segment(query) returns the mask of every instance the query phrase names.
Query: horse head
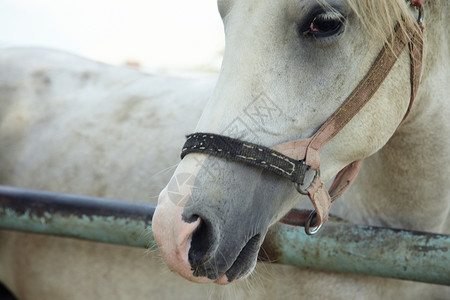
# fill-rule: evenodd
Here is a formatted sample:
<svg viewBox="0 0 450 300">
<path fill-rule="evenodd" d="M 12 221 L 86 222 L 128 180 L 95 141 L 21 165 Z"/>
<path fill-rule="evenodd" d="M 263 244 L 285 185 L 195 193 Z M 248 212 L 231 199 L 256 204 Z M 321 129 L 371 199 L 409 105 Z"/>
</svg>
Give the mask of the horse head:
<svg viewBox="0 0 450 300">
<path fill-rule="evenodd" d="M 387 48 L 390 52 L 389 36 L 393 35 L 396 23 L 400 22 L 401 31 L 407 22 L 414 23 L 413 10 L 402 0 L 365 2 L 353 0 L 314 1 L 308 0 L 284 1 L 252 0 L 246 1 L 218 0 L 218 6 L 225 27 L 226 47 L 222 67 L 216 87 L 198 124 L 197 131 L 216 134 L 271 148 L 286 142 L 310 138 L 336 112 L 355 90 L 368 72 L 382 49 Z M 166 188 L 161 192 L 153 223 L 154 234 L 166 262 L 170 268 L 191 281 L 225 284 L 250 274 L 256 263 L 259 249 L 269 227 L 276 222 L 303 199 L 291 181 L 263 168 L 207 153 L 189 153 L 182 160 Z M 407 112 L 410 101 L 410 58 L 407 50 L 396 56 L 396 62 L 367 104 L 353 116 L 343 128 L 320 149 L 320 181 L 327 182 L 348 164 L 365 158 L 378 150 L 390 139 Z"/>
</svg>

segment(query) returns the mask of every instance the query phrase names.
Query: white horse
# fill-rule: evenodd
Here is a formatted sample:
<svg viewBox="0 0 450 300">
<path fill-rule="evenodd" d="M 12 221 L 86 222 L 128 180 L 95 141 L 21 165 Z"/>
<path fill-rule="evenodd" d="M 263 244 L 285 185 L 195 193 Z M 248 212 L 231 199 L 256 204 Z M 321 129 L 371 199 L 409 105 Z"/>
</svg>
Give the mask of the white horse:
<svg viewBox="0 0 450 300">
<path fill-rule="evenodd" d="M 247 277 L 256 265 L 257 254 L 269 226 L 273 224 L 301 200 L 293 184 L 279 175 L 287 177 L 297 169 L 289 157 L 305 160 L 307 165 L 318 172 L 320 140 L 332 137 L 321 149 L 321 174 L 307 190 L 316 207 L 318 221 L 326 220 L 328 206 L 326 193 L 320 180 L 327 182 L 350 163 L 367 158 L 357 182 L 344 201 L 338 202 L 334 213 L 351 222 L 437 232 L 448 232 L 450 197 L 448 181 L 450 156 L 448 95 L 450 91 L 449 66 L 449 1 L 428 1 L 424 3 L 426 19 L 424 37 L 423 78 L 413 104 L 421 58 L 416 51 L 420 48 L 420 40 L 415 40 L 421 33 L 417 12 L 404 1 L 318 1 L 218 0 L 219 9 L 225 25 L 226 47 L 222 69 L 213 95 L 205 109 L 196 129 L 200 134 L 189 136 L 183 150 L 184 157 L 168 185 L 161 193 L 153 224 L 154 234 L 168 267 L 193 282 L 226 284 Z M 346 291 L 356 298 L 373 297 L 386 299 L 386 292 L 409 298 L 422 297 L 431 291 L 419 291 L 423 286 L 378 279 L 313 273 L 298 270 L 294 279 L 299 293 L 312 288 L 314 297 L 344 297 Z M 385 44 L 395 62 L 391 71 L 386 70 L 387 62 L 378 55 Z M 364 97 L 370 101 L 358 112 L 345 101 L 352 98 Z M 398 36 L 409 36 L 411 51 L 394 52 L 406 42 L 397 42 Z M 355 116 L 333 137 L 346 116 L 354 111 Z M 380 78 L 382 73 L 388 73 L 386 80 L 380 81 L 373 95 L 366 96 Z M 359 84 L 369 72 L 372 84 L 363 88 Z M 179 191 L 180 180 L 189 176 L 191 180 Z M 274 147 L 286 157 L 262 147 Z M 420 6 L 423 1 L 412 1 L 413 5 Z M 404 123 L 400 125 L 411 108 L 410 114 Z M 282 166 L 285 161 L 289 162 L 289 168 Z"/>
<path fill-rule="evenodd" d="M 165 173 L 158 173 L 176 162 L 184 134 L 191 132 L 216 79 L 181 80 L 144 75 L 133 70 L 109 67 L 66 55 L 56 53 L 11 50 L 2 52 L 0 62 L 1 119 L 0 136 L 0 184 L 142 201 L 150 200 L 168 179 Z M 384 41 L 378 36 L 368 40 L 361 17 L 393 24 L 395 20 L 382 17 L 388 2 L 378 1 L 377 11 L 364 15 L 365 10 L 351 1 L 335 1 L 328 3 L 347 18 L 336 34 L 305 40 L 297 32 L 297 28 L 322 9 L 314 1 L 219 1 L 219 7 L 226 26 L 227 48 L 221 77 L 197 130 L 228 134 L 269 146 L 296 138 L 309 136 L 336 109 L 367 70 Z M 430 3 L 426 5 L 425 68 L 419 95 L 408 119 L 389 141 L 406 108 L 409 96 L 408 55 L 404 52 L 388 78 L 372 100 L 345 129 L 321 151 L 323 179 L 329 179 L 347 162 L 367 155 L 386 145 L 383 149 L 367 160 L 358 180 L 344 201 L 336 203 L 335 213 L 357 223 L 394 226 L 447 233 L 448 189 L 444 183 L 449 171 L 442 162 L 448 159 L 449 143 L 440 137 L 447 132 L 445 97 L 448 93 L 448 60 L 447 3 Z M 224 288 L 187 282 L 180 276 L 167 272 L 154 251 L 146 257 L 142 250 L 96 243 L 2 231 L 0 235 L 0 279 L 21 299 L 146 299 L 150 298 L 179 299 L 215 298 Z M 270 264 L 257 264 L 257 275 L 225 287 L 225 295 L 237 299 L 329 298 L 358 298 L 373 299 L 403 297 L 420 299 L 426 297 L 444 298 L 448 290 L 443 287 L 395 280 L 323 272 Z M 204 167 L 193 171 L 198 162 L 211 164 L 212 175 L 221 182 L 205 182 L 198 193 L 212 196 L 204 206 L 214 211 L 222 200 L 239 200 L 236 205 L 223 205 L 222 215 L 234 223 L 233 233 L 241 234 L 243 215 L 253 206 L 266 206 L 261 215 L 273 214 L 269 223 L 273 223 L 300 199 L 284 179 L 238 164 L 191 153 L 182 161 L 173 178 L 184 172 L 208 180 Z M 172 201 L 163 202 L 158 215 L 167 215 L 167 222 L 159 218 L 159 231 L 170 231 L 166 241 L 159 235 L 163 252 L 167 251 L 170 237 L 185 229 L 172 227 L 180 217 L 171 213 Z M 413 13 L 400 1 L 392 6 L 409 18 Z M 257 116 L 253 104 L 265 103 L 267 117 Z M 410 177 L 424 175 L 410 187 Z M 224 243 L 228 241 L 230 231 L 222 231 Z M 254 262 L 244 261 L 242 265 L 250 270 Z M 168 259 L 171 268 L 186 275 L 186 271 L 173 266 Z M 251 199 L 257 199 L 262 204 L 252 205 Z M 252 223 L 254 212 L 245 216 Z M 439 151 L 424 155 L 428 151 L 437 147 Z M 417 141 L 424 142 L 420 147 L 412 147 Z"/>
</svg>

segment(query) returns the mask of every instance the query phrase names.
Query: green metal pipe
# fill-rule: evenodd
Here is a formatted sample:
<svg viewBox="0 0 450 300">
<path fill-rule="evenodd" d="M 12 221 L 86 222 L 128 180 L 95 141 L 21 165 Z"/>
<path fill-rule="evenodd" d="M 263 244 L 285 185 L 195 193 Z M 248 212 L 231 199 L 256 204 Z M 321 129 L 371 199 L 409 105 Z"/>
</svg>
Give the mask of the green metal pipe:
<svg viewBox="0 0 450 300">
<path fill-rule="evenodd" d="M 278 223 L 269 230 L 260 253 L 260 259 L 279 263 L 330 271 L 344 272 L 419 281 L 438 284 L 450 285 L 450 236 L 437 234 L 354 225 L 331 218 L 317 236 L 307 236 L 302 228 Z M 154 205 L 82 196 L 29 190 L 0 186 L 0 228 L 83 239 L 139 247 L 156 247 L 151 231 L 151 219 L 155 209 Z"/>
<path fill-rule="evenodd" d="M 274 262 L 302 267 L 309 267 L 322 270 L 385 277 L 439 284 L 450 285 L 450 236 L 446 235 L 428 233 L 358 225 L 351 224 L 334 219 L 326 223 L 320 233 L 314 236 L 307 236 L 302 228 L 294 227 L 278 223 L 271 227 L 261 248 L 260 256 L 266 256 L 270 261 Z"/>
<path fill-rule="evenodd" d="M 156 245 L 151 232 L 151 222 L 155 208 L 154 205 L 109 199 L 32 190 L 0 186 L 0 228 L 42 234 L 61 236 L 122 245 L 140 247 L 152 247 Z"/>
</svg>

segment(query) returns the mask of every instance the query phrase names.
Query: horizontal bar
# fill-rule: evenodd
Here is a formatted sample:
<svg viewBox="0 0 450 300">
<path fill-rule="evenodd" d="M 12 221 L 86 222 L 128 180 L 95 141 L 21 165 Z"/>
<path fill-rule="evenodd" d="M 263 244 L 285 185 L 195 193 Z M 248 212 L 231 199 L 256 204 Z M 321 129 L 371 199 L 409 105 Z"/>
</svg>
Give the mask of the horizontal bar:
<svg viewBox="0 0 450 300">
<path fill-rule="evenodd" d="M 303 228 L 295 227 L 279 223 L 273 225 L 267 234 L 259 255 L 273 262 L 328 271 L 369 275 L 447 285 L 450 285 L 450 236 L 437 234 L 368 226 L 356 225 L 330 218 L 321 231 L 315 236 L 306 235 Z"/>
<path fill-rule="evenodd" d="M 154 205 L 109 199 L 32 190 L 0 186 L 0 228 L 28 232 L 83 239 L 94 241 L 138 247 L 151 247 L 155 245 L 151 231 L 151 221 L 155 209 Z"/>
<path fill-rule="evenodd" d="M 317 236 L 307 236 L 302 228 L 278 223 L 270 228 L 260 252 L 260 259 L 273 262 L 330 271 L 344 272 L 394 278 L 440 284 L 450 285 L 450 236 L 446 235 L 355 225 L 331 218 Z M 0 228 L 69 237 L 139 247 L 155 247 L 156 244 L 151 233 L 151 219 L 155 209 L 155 205 L 91 197 L 54 193 L 0 186 Z"/>
</svg>

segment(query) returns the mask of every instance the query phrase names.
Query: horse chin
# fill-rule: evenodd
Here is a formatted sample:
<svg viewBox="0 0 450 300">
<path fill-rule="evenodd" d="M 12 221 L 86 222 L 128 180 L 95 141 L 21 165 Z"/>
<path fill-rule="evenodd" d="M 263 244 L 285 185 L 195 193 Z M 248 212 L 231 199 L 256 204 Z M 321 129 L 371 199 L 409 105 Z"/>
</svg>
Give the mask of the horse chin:
<svg viewBox="0 0 450 300">
<path fill-rule="evenodd" d="M 218 279 L 213 282 L 219 285 L 228 285 L 230 283 L 226 275 L 223 275 Z"/>
<path fill-rule="evenodd" d="M 256 262 L 247 270 L 240 270 L 240 273 L 244 273 L 245 274 L 237 278 L 230 279 L 227 274 L 229 271 L 234 272 L 235 265 L 233 263 L 233 266 L 226 272 L 217 279 L 215 280 L 208 279 L 207 277 L 195 277 L 189 276 L 189 280 L 198 283 L 214 283 L 220 285 L 228 285 L 228 284 L 244 280 L 248 277 L 249 277 L 255 268 L 256 264 Z"/>
<path fill-rule="evenodd" d="M 251 258 L 247 261 L 243 261 L 242 256 L 242 250 L 238 257 L 230 268 L 224 274 L 213 282 L 220 285 L 225 285 L 246 279 L 253 271 L 256 265 L 256 259 Z M 255 252 L 252 256 L 257 255 Z"/>
<path fill-rule="evenodd" d="M 172 272 L 175 272 L 186 279 L 192 282 L 202 284 L 207 284 L 214 283 L 220 285 L 228 285 L 228 284 L 244 280 L 252 273 L 256 265 L 256 261 L 252 264 L 250 261 L 251 267 L 246 270 L 241 269 L 242 266 L 240 266 L 237 264 L 233 263 L 232 267 L 228 270 L 222 275 L 218 275 L 220 276 L 216 279 L 212 279 L 204 276 L 195 276 L 193 273 L 193 269 L 191 266 L 190 272 L 183 272 L 183 269 L 180 270 L 179 265 L 174 269 L 169 266 Z M 243 274 L 236 277 L 236 275 L 232 275 L 231 279 L 227 274 L 232 274 L 236 273 Z"/>
<path fill-rule="evenodd" d="M 225 274 L 220 277 L 216 280 L 214 282 L 215 284 L 222 285 L 227 285 L 233 282 L 241 281 L 246 279 L 253 271 L 254 269 L 254 265 L 245 275 L 241 277 L 234 280 L 230 281 L 227 275 Z"/>
</svg>

